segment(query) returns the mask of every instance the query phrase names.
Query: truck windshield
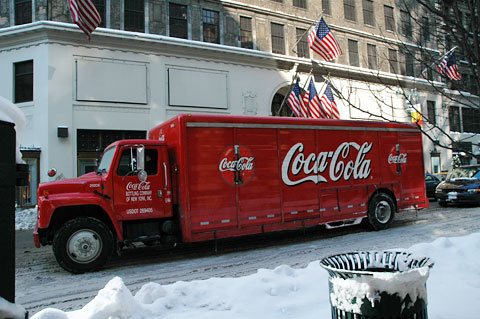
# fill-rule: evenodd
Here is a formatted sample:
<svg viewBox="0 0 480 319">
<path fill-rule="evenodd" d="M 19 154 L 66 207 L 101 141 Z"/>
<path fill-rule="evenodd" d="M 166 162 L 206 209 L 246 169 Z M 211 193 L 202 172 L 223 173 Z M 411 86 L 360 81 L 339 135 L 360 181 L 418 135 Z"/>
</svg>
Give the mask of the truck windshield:
<svg viewBox="0 0 480 319">
<path fill-rule="evenodd" d="M 115 146 L 104 151 L 103 155 L 98 168 L 97 173 L 97 174 L 108 173 L 110 167 L 115 153 Z"/>
</svg>

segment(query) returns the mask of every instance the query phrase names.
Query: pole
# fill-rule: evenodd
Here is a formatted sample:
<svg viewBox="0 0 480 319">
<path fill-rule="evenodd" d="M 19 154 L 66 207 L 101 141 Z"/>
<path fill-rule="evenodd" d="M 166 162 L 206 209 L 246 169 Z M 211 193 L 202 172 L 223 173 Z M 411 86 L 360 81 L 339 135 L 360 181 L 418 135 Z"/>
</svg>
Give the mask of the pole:
<svg viewBox="0 0 480 319">
<path fill-rule="evenodd" d="M 279 115 L 284 105 L 286 100 L 291 93 L 293 85 L 294 82 L 298 75 L 298 63 L 296 63 L 295 66 L 295 73 L 292 79 L 289 89 L 287 93 L 284 97 L 280 106 L 277 112 L 278 113 L 274 115 L 278 116 Z"/>
</svg>

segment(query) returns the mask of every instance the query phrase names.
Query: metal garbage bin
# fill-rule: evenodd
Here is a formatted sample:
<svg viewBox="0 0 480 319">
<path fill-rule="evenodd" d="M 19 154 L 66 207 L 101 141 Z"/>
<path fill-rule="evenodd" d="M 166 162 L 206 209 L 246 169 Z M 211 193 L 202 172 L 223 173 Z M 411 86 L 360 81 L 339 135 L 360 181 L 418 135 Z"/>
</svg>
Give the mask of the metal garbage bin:
<svg viewBox="0 0 480 319">
<path fill-rule="evenodd" d="M 320 265 L 329 272 L 329 288 L 332 319 L 405 319 L 410 318 L 421 319 L 428 318 L 427 311 L 427 302 L 426 281 L 428 277 L 430 268 L 435 264 L 429 257 L 415 256 L 405 251 L 361 251 L 336 255 L 324 258 L 320 261 Z"/>
</svg>

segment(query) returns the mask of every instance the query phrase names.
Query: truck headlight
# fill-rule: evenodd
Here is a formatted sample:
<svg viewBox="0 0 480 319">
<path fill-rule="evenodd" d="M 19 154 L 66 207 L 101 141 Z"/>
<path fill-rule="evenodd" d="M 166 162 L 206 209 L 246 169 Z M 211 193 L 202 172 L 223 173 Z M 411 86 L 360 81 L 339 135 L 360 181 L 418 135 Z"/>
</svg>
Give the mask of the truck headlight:
<svg viewBox="0 0 480 319">
<path fill-rule="evenodd" d="M 469 193 L 480 192 L 480 189 L 468 189 L 468 191 Z"/>
</svg>

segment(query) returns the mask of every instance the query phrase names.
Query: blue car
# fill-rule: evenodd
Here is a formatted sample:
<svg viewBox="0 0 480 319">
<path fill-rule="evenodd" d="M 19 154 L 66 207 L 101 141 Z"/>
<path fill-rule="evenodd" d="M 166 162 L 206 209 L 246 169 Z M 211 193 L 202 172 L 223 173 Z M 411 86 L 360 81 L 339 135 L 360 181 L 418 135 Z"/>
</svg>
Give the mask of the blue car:
<svg viewBox="0 0 480 319">
<path fill-rule="evenodd" d="M 426 189 L 427 197 L 433 199 L 437 198 L 435 196 L 436 187 L 441 183 L 441 180 L 436 176 L 432 174 L 427 173 L 425 176 Z"/>
<path fill-rule="evenodd" d="M 462 166 L 454 169 L 448 174 L 447 178 L 436 187 L 435 196 L 439 200 L 439 205 L 445 207 L 449 204 L 456 204 L 460 203 L 473 204 L 480 204 L 480 165 L 471 165 L 467 166 Z"/>
</svg>

